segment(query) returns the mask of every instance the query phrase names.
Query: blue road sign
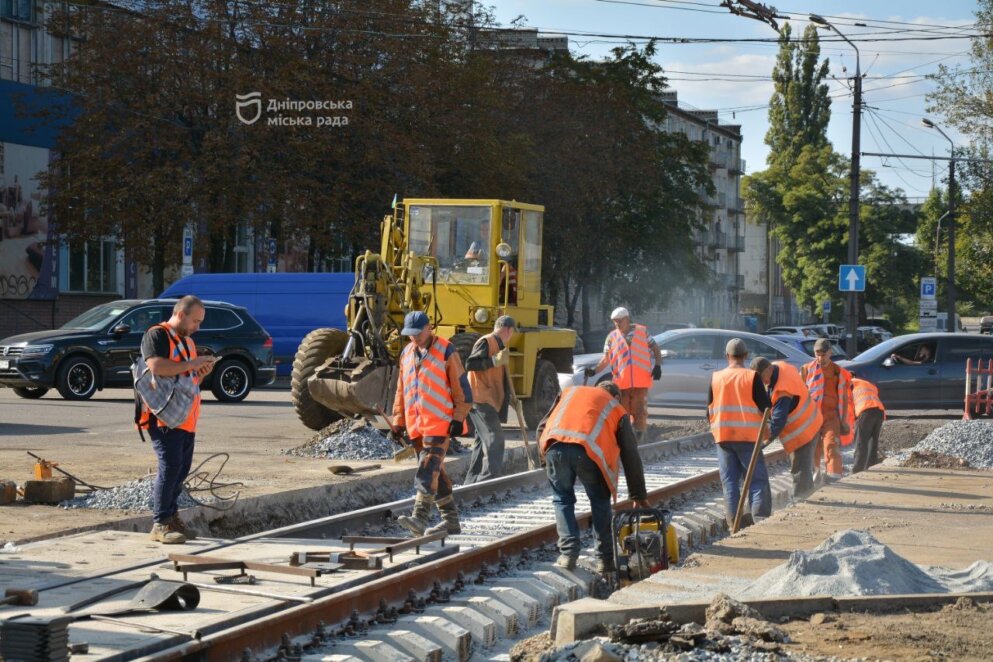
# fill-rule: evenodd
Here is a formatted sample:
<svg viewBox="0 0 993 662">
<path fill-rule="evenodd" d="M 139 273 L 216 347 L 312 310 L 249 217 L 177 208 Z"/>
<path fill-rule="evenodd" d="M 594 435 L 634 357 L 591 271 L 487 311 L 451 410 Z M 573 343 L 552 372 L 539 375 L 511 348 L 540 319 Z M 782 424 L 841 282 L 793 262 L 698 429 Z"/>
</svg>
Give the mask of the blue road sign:
<svg viewBox="0 0 993 662">
<path fill-rule="evenodd" d="M 271 237 L 268 241 L 268 264 L 273 265 L 277 264 L 277 240 Z"/>
<path fill-rule="evenodd" d="M 843 292 L 865 292 L 866 282 L 865 266 L 861 265 L 841 265 L 839 272 L 839 290 Z"/>
<path fill-rule="evenodd" d="M 921 280 L 921 286 L 920 297 L 926 299 L 931 299 L 935 298 L 936 292 L 936 279 L 933 277 L 923 277 Z"/>
<path fill-rule="evenodd" d="M 830 313 L 832 308 L 832 304 L 830 300 L 826 300 L 828 301 L 824 301 L 822 305 L 822 309 L 823 313 Z"/>
<path fill-rule="evenodd" d="M 192 241 L 192 236 L 185 236 L 184 239 L 183 253 L 184 257 L 192 257 L 193 252 Z"/>
</svg>

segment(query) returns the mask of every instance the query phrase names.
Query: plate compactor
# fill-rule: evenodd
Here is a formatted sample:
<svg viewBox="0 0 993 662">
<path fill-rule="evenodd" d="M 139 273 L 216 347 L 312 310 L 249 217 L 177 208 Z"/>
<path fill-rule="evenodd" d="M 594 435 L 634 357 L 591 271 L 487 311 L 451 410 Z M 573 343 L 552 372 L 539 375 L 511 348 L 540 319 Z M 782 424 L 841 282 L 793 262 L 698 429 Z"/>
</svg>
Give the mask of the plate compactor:
<svg viewBox="0 0 993 662">
<path fill-rule="evenodd" d="M 679 545 L 675 530 L 670 524 L 670 511 L 657 508 L 636 508 L 618 512 L 613 515 L 612 522 L 613 545 L 615 549 L 616 571 L 615 587 L 619 588 L 647 578 L 658 571 L 667 569 L 670 564 L 678 562 L 679 554 Z"/>
</svg>

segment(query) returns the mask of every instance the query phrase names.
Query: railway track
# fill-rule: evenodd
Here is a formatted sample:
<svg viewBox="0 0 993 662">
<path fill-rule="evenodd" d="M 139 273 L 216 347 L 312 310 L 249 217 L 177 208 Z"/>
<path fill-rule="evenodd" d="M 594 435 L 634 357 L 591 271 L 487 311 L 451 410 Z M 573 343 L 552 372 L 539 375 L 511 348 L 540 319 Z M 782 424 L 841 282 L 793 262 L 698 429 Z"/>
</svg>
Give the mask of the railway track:
<svg viewBox="0 0 993 662">
<path fill-rule="evenodd" d="M 541 469 L 455 489 L 463 521 L 463 534 L 412 546 L 396 540 L 403 535 L 394 522 L 395 515 L 410 510 L 412 499 L 391 502 L 228 541 L 204 540 L 177 549 L 189 557 L 170 563 L 144 534 L 90 533 L 26 546 L 19 554 L 0 556 L 0 579 L 7 585 L 37 587 L 41 597 L 37 608 L 0 608 L 0 620 L 22 612 L 45 618 L 61 615 L 60 607 L 148 579 L 152 571 L 163 579 L 183 580 L 182 568 L 188 580 L 202 586 L 200 605 L 193 611 L 143 613 L 119 617 L 124 622 L 78 621 L 69 628 L 70 641 L 88 644 L 89 654 L 72 657 L 82 660 L 178 659 L 243 660 L 268 659 L 460 659 L 491 657 L 501 641 L 514 640 L 543 620 L 554 605 L 588 593 L 593 574 L 553 569 L 554 517 L 545 475 Z M 642 445 L 650 502 L 669 506 L 683 545 L 695 545 L 721 533 L 719 484 L 712 442 L 707 434 Z M 250 562 L 239 574 L 253 576 L 254 585 L 217 585 L 215 581 L 245 581 L 220 561 Z M 107 609 L 126 605 L 135 589 L 97 603 Z M 588 503 L 580 491 L 576 509 L 584 529 L 589 519 Z M 780 463 L 786 454 L 780 449 L 766 451 L 767 462 Z M 298 563 L 294 575 L 288 575 L 291 557 Z M 210 560 L 215 567 L 189 567 Z"/>
</svg>

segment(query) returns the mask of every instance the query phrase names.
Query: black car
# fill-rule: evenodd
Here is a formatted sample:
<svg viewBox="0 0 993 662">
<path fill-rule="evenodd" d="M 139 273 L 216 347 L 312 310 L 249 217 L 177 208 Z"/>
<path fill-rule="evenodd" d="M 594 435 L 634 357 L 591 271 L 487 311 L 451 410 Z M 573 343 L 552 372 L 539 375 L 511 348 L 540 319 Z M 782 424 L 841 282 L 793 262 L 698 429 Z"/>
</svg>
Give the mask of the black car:
<svg viewBox="0 0 993 662">
<path fill-rule="evenodd" d="M 131 388 L 133 384 L 130 367 L 139 353 L 143 334 L 150 327 L 170 318 L 176 299 L 120 300 L 94 307 L 58 329 L 21 334 L 0 340 L 0 386 L 11 387 L 20 397 L 35 399 L 54 387 L 66 400 L 86 400 L 103 388 Z M 199 354 L 219 357 L 212 373 L 206 377 L 202 386 L 211 389 L 218 401 L 239 402 L 247 396 L 253 386 L 267 385 L 276 378 L 271 337 L 244 308 L 220 302 L 205 301 L 205 321 L 193 337 Z"/>
</svg>

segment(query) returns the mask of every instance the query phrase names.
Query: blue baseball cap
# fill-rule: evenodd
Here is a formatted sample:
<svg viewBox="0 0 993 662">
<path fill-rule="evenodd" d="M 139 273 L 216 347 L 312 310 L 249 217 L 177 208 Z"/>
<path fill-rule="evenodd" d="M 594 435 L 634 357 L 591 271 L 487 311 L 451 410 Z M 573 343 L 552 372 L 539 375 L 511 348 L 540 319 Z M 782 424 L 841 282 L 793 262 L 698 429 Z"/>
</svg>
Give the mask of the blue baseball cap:
<svg viewBox="0 0 993 662">
<path fill-rule="evenodd" d="M 404 319 L 404 327 L 401 332 L 401 335 L 408 336 L 415 336 L 421 333 L 429 323 L 428 315 L 421 311 L 414 311 L 407 314 Z"/>
</svg>

